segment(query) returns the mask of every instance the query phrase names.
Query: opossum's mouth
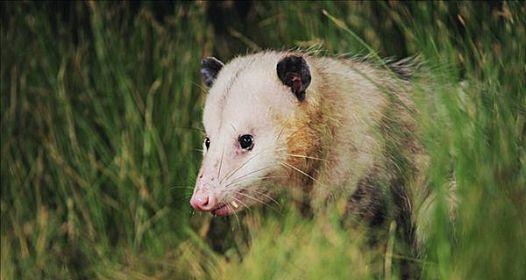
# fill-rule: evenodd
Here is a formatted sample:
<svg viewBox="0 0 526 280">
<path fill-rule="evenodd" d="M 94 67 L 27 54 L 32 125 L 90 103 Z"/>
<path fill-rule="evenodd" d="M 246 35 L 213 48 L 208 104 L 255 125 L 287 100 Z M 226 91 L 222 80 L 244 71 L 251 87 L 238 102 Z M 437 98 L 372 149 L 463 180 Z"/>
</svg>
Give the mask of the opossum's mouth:
<svg viewBox="0 0 526 280">
<path fill-rule="evenodd" d="M 235 213 L 240 211 L 247 207 L 247 202 L 244 198 L 248 195 L 246 190 L 240 190 L 234 196 L 232 200 L 228 202 L 224 202 L 218 205 L 217 207 L 210 211 L 211 214 L 215 216 L 228 216 Z"/>
<path fill-rule="evenodd" d="M 212 215 L 217 216 L 227 216 L 232 214 L 238 211 L 241 207 L 238 203 L 234 202 L 229 202 L 231 203 L 225 203 L 221 204 L 217 207 L 214 209 L 210 211 Z"/>
</svg>

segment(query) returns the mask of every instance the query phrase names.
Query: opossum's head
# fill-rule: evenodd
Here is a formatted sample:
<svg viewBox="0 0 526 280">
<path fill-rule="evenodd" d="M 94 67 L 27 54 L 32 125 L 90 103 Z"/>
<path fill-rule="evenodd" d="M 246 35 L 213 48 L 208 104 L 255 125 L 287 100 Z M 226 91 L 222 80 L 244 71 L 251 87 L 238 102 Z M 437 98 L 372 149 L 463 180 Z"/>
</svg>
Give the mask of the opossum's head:
<svg viewBox="0 0 526 280">
<path fill-rule="evenodd" d="M 270 187 L 287 181 L 290 170 L 298 169 L 289 160 L 291 153 L 291 143 L 298 128 L 294 128 L 295 119 L 303 115 L 301 107 L 306 101 L 306 92 L 311 80 L 310 68 L 302 56 L 271 53 L 237 58 L 225 65 L 215 58 L 207 58 L 202 61 L 201 73 L 209 90 L 204 109 L 203 121 L 206 135 L 203 141 L 204 156 L 190 203 L 194 209 L 208 212 L 220 216 L 228 215 L 255 204 L 269 202 L 273 192 Z"/>
</svg>

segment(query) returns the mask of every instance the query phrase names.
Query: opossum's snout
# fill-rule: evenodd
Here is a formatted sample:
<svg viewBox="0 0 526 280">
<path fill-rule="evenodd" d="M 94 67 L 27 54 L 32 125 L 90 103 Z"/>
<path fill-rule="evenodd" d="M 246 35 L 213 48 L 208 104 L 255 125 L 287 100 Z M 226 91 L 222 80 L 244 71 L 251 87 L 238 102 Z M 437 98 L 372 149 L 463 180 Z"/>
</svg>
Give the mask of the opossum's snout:
<svg viewBox="0 0 526 280">
<path fill-rule="evenodd" d="M 229 215 L 238 210 L 239 206 L 236 202 L 226 203 L 222 202 L 217 193 L 215 193 L 213 187 L 207 186 L 202 180 L 202 175 L 201 178 L 199 178 L 190 201 L 191 206 L 196 210 L 205 212 L 209 212 L 217 216 L 224 216 Z"/>
<path fill-rule="evenodd" d="M 208 178 L 201 173 L 197 180 L 193 195 L 190 200 L 191 206 L 196 210 L 210 213 L 216 216 L 227 216 L 242 209 L 241 205 L 246 206 L 247 204 L 243 203 L 243 191 L 239 191 L 236 193 L 230 193 L 223 188 L 218 183 L 214 184 L 215 180 Z"/>
<path fill-rule="evenodd" d="M 230 211 L 225 210 L 229 210 L 226 206 L 224 210 L 219 211 L 222 207 L 227 205 L 221 203 L 217 192 L 214 191 L 219 187 L 216 178 L 204 174 L 205 172 L 203 169 L 197 179 L 195 189 L 190 201 L 191 206 L 196 210 L 206 212 L 210 212 L 216 216 L 217 211 L 219 216 L 228 215 Z"/>
<path fill-rule="evenodd" d="M 191 198 L 190 203 L 193 208 L 197 210 L 204 211 L 210 211 L 214 209 L 217 205 L 217 201 L 215 197 L 208 194 L 207 192 L 197 188 L 197 192 L 194 193 Z"/>
</svg>

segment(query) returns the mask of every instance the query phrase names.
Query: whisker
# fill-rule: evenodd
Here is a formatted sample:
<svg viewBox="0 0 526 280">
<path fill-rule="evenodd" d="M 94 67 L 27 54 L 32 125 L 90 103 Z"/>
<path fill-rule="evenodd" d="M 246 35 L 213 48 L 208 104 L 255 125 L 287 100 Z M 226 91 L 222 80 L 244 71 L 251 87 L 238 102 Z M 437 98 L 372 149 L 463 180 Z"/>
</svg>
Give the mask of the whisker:
<svg viewBox="0 0 526 280">
<path fill-rule="evenodd" d="M 290 176 L 284 176 L 286 175 L 280 176 L 274 175 L 276 176 L 265 176 L 253 178 L 258 180 L 260 179 L 264 179 L 279 178 L 287 178 Z"/>
<path fill-rule="evenodd" d="M 283 166 L 288 167 L 294 170 L 299 172 L 300 173 L 313 180 L 313 181 L 317 181 L 317 180 L 303 171 L 287 163 L 283 162 L 280 161 L 279 163 Z"/>
<path fill-rule="evenodd" d="M 245 209 L 251 210 L 248 206 L 239 199 L 234 196 L 233 195 L 232 199 L 243 206 Z"/>
<path fill-rule="evenodd" d="M 241 228 L 241 224 L 238 216 L 236 212 L 235 213 L 235 209 L 232 208 L 230 204 L 227 204 L 227 207 L 229 210 L 230 211 L 234 214 L 234 218 L 235 217 L 238 224 L 238 227 Z"/>
<path fill-rule="evenodd" d="M 261 191 L 259 191 L 256 189 L 252 189 L 251 191 L 256 193 L 256 194 L 265 196 L 267 198 L 278 206 L 278 207 L 281 206 L 279 202 L 273 198 L 268 194 Z"/>
<path fill-rule="evenodd" d="M 259 152 L 247 160 L 241 165 L 229 173 L 222 179 L 221 178 L 220 184 L 231 177 L 232 176 L 237 172 L 249 162 L 254 158 L 262 154 L 264 152 Z"/>
<path fill-rule="evenodd" d="M 224 150 L 226 149 L 222 149 L 221 159 L 220 160 L 220 164 L 217 177 L 219 178 L 220 176 L 222 166 L 224 155 Z"/>
<path fill-rule="evenodd" d="M 247 180 L 251 179 L 255 181 L 260 180 L 275 178 L 287 178 L 290 176 L 262 176 L 258 177 L 248 178 L 243 178 L 243 180 L 237 180 L 230 183 L 241 183 Z M 235 179 L 242 178 L 240 177 L 239 177 Z M 244 175 L 243 177 L 245 177 Z"/>
<path fill-rule="evenodd" d="M 228 187 L 227 186 L 233 183 L 235 183 L 239 182 L 239 179 L 245 178 L 253 174 L 261 171 L 270 167 L 265 167 L 260 169 L 259 169 L 237 177 L 232 180 L 233 181 L 224 187 Z"/>
<path fill-rule="evenodd" d="M 247 180 L 251 179 L 255 181 L 260 180 L 271 178 L 286 178 L 289 176 L 264 176 L 251 178 L 247 178 L 244 176 L 241 177 L 245 177 L 245 178 L 231 182 L 222 188 L 226 188 L 239 185 Z M 235 178 L 238 179 L 240 178 Z M 248 175 L 250 175 L 249 173 Z"/>
<path fill-rule="evenodd" d="M 265 206 L 267 206 L 278 213 L 280 213 L 279 210 L 265 202 L 261 200 L 247 194 L 246 193 L 236 192 L 236 193 L 245 197 L 249 199 L 251 199 Z"/>
<path fill-rule="evenodd" d="M 231 185 L 238 182 L 238 180 L 242 178 L 246 178 L 246 177 L 251 175 L 257 172 L 259 172 L 266 169 L 271 168 L 269 167 L 263 167 L 263 168 L 250 172 L 244 175 L 242 175 L 238 177 L 233 179 L 231 183 L 227 184 L 224 188 L 226 188 Z"/>
<path fill-rule="evenodd" d="M 306 155 L 290 154 L 286 154 L 286 155 L 294 157 L 303 158 L 318 160 L 322 161 L 326 161 L 327 160 L 319 158 L 307 156 Z"/>
<path fill-rule="evenodd" d="M 268 204 L 264 201 L 256 198 L 245 193 L 243 193 L 239 191 L 237 191 L 236 194 L 238 194 L 253 200 L 260 203 L 264 205 L 266 205 Z"/>
<path fill-rule="evenodd" d="M 256 198 L 255 197 L 250 195 L 246 193 L 243 193 L 238 191 L 238 192 L 235 193 L 243 196 L 249 199 L 251 199 L 264 205 L 273 208 L 272 206 L 267 203 L 263 200 Z M 276 210 L 275 208 L 274 210 Z"/>
</svg>

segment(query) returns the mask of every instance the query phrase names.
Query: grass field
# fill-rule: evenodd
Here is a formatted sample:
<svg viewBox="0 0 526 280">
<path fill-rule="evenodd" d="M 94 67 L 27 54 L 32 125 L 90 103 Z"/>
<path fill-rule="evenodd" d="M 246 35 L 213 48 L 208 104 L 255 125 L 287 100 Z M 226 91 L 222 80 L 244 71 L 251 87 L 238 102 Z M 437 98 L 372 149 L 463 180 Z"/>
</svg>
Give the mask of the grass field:
<svg viewBox="0 0 526 280">
<path fill-rule="evenodd" d="M 210 216 L 191 213 L 188 201 L 199 164 L 202 139 L 200 116 L 205 95 L 199 77 L 199 59 L 212 54 L 226 61 L 238 54 L 270 48 L 323 49 L 325 54 L 344 54 L 402 58 L 418 54 L 427 64 L 437 84 L 431 94 L 419 98 L 419 134 L 432 159 L 428 180 L 439 196 L 423 260 L 410 260 L 420 263 L 424 279 L 526 279 L 526 5 L 522 2 L 504 2 L 492 5 L 479 3 L 399 3 L 395 1 L 373 3 L 287 2 L 242 4 L 224 3 L 128 3 L 88 2 L 58 3 L 1 2 L 1 279 L 189 279 L 331 279 L 398 278 L 396 260 L 406 257 L 388 253 L 376 257 L 362 247 L 358 233 L 340 228 L 337 218 L 308 219 L 301 216 L 282 199 L 278 210 L 256 209 L 238 217 L 223 219 L 229 225 L 219 254 L 210 244 Z M 457 184 L 459 204 L 454 226 L 449 226 L 444 187 L 453 175 Z M 416 88 L 427 86 L 421 81 Z"/>
</svg>

